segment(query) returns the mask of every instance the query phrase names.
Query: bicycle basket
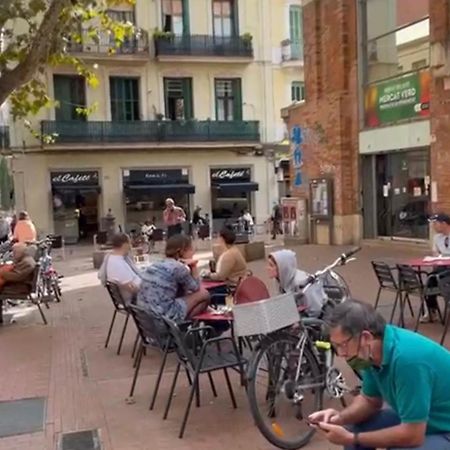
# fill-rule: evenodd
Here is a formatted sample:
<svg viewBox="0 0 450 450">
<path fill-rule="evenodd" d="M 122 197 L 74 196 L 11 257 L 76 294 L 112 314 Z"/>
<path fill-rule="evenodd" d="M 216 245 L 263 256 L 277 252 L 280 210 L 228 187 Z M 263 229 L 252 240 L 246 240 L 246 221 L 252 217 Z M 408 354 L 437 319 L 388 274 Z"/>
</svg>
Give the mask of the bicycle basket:
<svg viewBox="0 0 450 450">
<path fill-rule="evenodd" d="M 254 302 L 234 305 L 233 310 L 235 333 L 239 337 L 267 334 L 289 326 L 299 322 L 300 318 L 294 296 L 295 295 L 291 294 L 285 294 Z"/>
</svg>

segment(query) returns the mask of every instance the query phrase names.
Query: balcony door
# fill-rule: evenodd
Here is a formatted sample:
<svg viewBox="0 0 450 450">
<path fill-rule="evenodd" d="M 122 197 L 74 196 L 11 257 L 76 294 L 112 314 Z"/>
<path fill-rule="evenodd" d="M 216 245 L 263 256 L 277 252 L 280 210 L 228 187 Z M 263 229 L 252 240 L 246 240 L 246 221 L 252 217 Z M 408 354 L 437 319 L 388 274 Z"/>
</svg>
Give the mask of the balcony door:
<svg viewBox="0 0 450 450">
<path fill-rule="evenodd" d="M 290 7 L 289 12 L 290 30 L 291 52 L 291 59 L 303 59 L 303 27 L 302 6 L 294 5 Z"/>
<path fill-rule="evenodd" d="M 86 108 L 85 80 L 82 76 L 70 75 L 55 75 L 53 76 L 54 90 L 54 95 L 55 99 L 58 103 L 58 105 L 55 109 L 55 117 L 56 121 L 85 121 L 87 117 L 83 114 L 80 115 L 79 108 Z"/>
<path fill-rule="evenodd" d="M 237 4 L 235 0 L 213 0 L 213 22 L 214 38 L 230 38 L 239 34 L 238 27 Z"/>
<path fill-rule="evenodd" d="M 115 77 L 110 77 L 110 91 L 111 113 L 112 121 L 136 121 L 140 120 L 140 108 L 139 85 L 139 78 Z"/>
<path fill-rule="evenodd" d="M 192 82 L 192 78 L 164 78 L 165 115 L 169 120 L 189 120 L 193 118 Z"/>
<path fill-rule="evenodd" d="M 216 118 L 219 121 L 238 121 L 242 120 L 242 106 L 241 83 L 241 79 L 235 78 L 237 79 L 215 79 Z"/>
<path fill-rule="evenodd" d="M 162 31 L 172 33 L 176 36 L 184 36 L 189 35 L 189 23 L 188 0 L 162 0 Z"/>
</svg>

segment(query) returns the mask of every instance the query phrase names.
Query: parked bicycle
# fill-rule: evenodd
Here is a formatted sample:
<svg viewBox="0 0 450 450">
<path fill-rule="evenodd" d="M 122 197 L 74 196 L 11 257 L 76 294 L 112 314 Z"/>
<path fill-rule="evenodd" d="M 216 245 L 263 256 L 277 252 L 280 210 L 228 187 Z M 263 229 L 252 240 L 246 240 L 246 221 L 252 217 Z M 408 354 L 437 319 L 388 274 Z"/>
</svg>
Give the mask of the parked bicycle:
<svg viewBox="0 0 450 450">
<path fill-rule="evenodd" d="M 305 420 L 312 412 L 322 409 L 324 393 L 335 399 L 339 399 L 345 404 L 344 395 L 353 393 L 351 388 L 347 386 L 343 374 L 334 364 L 334 353 L 328 338 L 327 327 L 322 318 L 302 317 L 298 325 L 273 332 L 261 338 L 259 346 L 252 356 L 248 369 L 248 396 L 252 415 L 258 428 L 268 441 L 279 448 L 290 450 L 301 448 L 309 442 L 315 431 Z M 310 276 L 302 289 L 303 293 L 318 280 L 332 279 L 341 281 L 341 277 L 331 276 L 335 267 L 344 265 L 353 260 L 352 256 L 359 250 L 359 248 L 342 255 L 330 265 Z M 324 305 L 324 314 L 338 303 L 349 298 L 350 294 L 346 286 L 339 286 L 341 296 L 333 295 L 328 297 Z"/>
<path fill-rule="evenodd" d="M 38 291 L 43 298 L 53 300 L 60 303 L 62 299 L 61 280 L 62 276 L 59 275 L 53 265 L 53 260 L 51 255 L 52 241 L 51 237 L 49 236 L 42 240 L 31 243 L 37 246 L 37 253 L 36 258 L 39 262 L 40 266 L 40 275 L 38 283 Z"/>
</svg>

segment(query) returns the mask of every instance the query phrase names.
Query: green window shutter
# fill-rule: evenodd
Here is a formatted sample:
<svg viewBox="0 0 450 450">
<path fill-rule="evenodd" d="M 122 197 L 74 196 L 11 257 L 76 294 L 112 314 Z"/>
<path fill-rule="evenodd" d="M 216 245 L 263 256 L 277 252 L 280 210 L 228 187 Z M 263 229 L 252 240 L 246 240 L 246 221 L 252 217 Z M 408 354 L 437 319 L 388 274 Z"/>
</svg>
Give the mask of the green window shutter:
<svg viewBox="0 0 450 450">
<path fill-rule="evenodd" d="M 184 78 L 183 81 L 183 91 L 184 107 L 185 119 L 188 120 L 193 119 L 194 115 L 193 107 L 192 88 L 192 78 Z"/>
<path fill-rule="evenodd" d="M 238 0 L 232 0 L 231 3 L 232 12 L 233 26 L 233 35 L 238 37 L 239 33 L 239 19 L 238 4 Z"/>
<path fill-rule="evenodd" d="M 139 105 L 140 101 L 139 96 L 139 80 L 135 78 L 110 77 L 110 93 L 111 115 L 112 121 L 130 121 L 139 120 Z"/>
<path fill-rule="evenodd" d="M 79 76 L 57 75 L 53 75 L 54 89 L 54 97 L 59 103 L 59 107 L 55 108 L 55 119 L 58 121 L 85 121 L 86 117 L 77 113 L 77 108 L 86 106 L 85 91 L 85 81 L 83 77 Z"/>
<path fill-rule="evenodd" d="M 189 0 L 183 0 L 183 35 L 188 36 L 190 35 L 190 24 L 189 5 Z"/>
<path fill-rule="evenodd" d="M 238 79 L 233 79 L 233 86 L 234 108 L 233 115 L 234 120 L 239 121 L 243 120 L 242 119 L 242 100 L 241 83 L 241 79 L 237 78 Z"/>
<path fill-rule="evenodd" d="M 290 7 L 289 12 L 290 29 L 291 51 L 293 58 L 303 58 L 303 26 L 302 7 L 300 6 L 294 5 Z"/>
</svg>

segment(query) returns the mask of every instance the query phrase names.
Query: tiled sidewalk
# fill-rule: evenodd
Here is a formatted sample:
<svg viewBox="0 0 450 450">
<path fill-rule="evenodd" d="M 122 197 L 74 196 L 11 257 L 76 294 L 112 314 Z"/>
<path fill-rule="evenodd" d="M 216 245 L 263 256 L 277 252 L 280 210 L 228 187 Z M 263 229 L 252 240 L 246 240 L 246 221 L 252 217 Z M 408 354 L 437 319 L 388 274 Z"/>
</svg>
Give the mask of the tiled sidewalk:
<svg viewBox="0 0 450 450">
<path fill-rule="evenodd" d="M 243 449 L 268 450 L 272 448 L 260 435 L 252 423 L 244 391 L 239 386 L 237 378 L 233 378 L 239 409 L 233 410 L 220 373 L 215 376 L 219 397 L 214 399 L 206 382 L 202 391 L 202 405 L 200 409 L 193 407 L 184 440 L 179 440 L 177 436 L 187 398 L 187 384 L 181 376 L 168 421 L 162 421 L 163 405 L 172 377 L 165 375 L 155 411 L 148 411 L 150 396 L 160 358 L 157 353 L 150 353 L 144 360 L 135 396 L 136 403 L 130 405 L 125 402 L 130 386 L 133 372 L 130 354 L 135 334 L 134 327 L 130 326 L 122 353 L 119 357 L 115 353 L 120 326 L 116 328 L 109 348 L 104 350 L 104 341 L 112 312 L 111 305 L 103 288 L 95 285 L 95 275 L 91 274 L 93 282 L 80 285 L 77 277 L 65 279 L 67 290 L 62 304 L 53 304 L 48 312 L 49 326 L 41 325 L 37 312 L 17 323 L 0 328 L 0 401 L 42 396 L 47 397 L 47 415 L 44 431 L 30 435 L 16 436 L 0 439 L 0 450 L 56 450 L 61 433 L 80 430 L 99 429 L 104 450 L 196 449 L 201 450 Z M 358 264 L 349 265 L 342 271 L 356 296 L 373 302 L 376 284 L 369 265 L 369 260 L 388 257 L 403 260 L 424 250 L 401 249 L 390 246 L 373 246 L 361 252 Z M 299 258 L 304 262 L 303 266 L 310 270 L 320 267 L 330 261 L 341 249 L 326 247 L 308 247 L 298 248 Z M 313 450 L 329 450 L 337 448 L 316 437 L 306 448 Z M 264 262 L 256 262 L 252 267 L 255 273 L 264 276 Z M 423 327 L 437 337 L 441 330 L 439 325 Z"/>
</svg>

